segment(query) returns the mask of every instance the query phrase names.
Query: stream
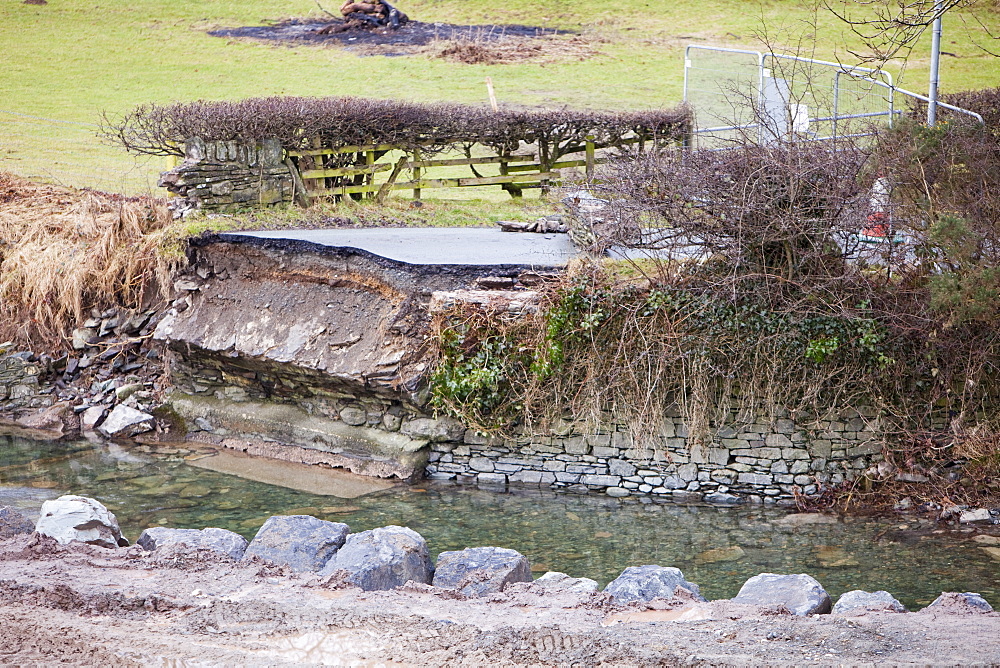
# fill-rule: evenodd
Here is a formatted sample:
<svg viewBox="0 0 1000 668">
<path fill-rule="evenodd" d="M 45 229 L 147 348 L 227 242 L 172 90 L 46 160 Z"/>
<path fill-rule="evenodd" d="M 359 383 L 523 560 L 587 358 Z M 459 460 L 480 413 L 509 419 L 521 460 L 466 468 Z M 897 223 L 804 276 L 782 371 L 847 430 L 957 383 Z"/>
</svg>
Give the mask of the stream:
<svg viewBox="0 0 1000 668">
<path fill-rule="evenodd" d="M 408 526 L 426 537 L 433 557 L 441 551 L 488 545 L 517 549 L 529 558 L 536 576 L 550 569 L 592 578 L 604 585 L 628 566 L 650 564 L 679 567 L 708 599 L 732 598 L 746 579 L 763 572 L 807 573 L 818 579 L 834 598 L 851 589 L 887 590 L 912 610 L 927 605 L 943 591 L 974 591 L 1000 609 L 1000 563 L 989 555 L 1000 542 L 997 527 L 950 529 L 914 515 L 882 518 L 791 515 L 787 510 L 757 506 L 726 507 L 664 503 L 646 499 L 614 499 L 601 495 L 562 494 L 530 488 L 497 491 L 446 483 L 391 484 L 313 467 L 242 457 L 191 444 L 131 445 L 86 442 L 42 442 L 0 434 L 0 504 L 13 506 L 35 520 L 43 500 L 70 493 L 97 498 L 116 514 L 124 535 L 133 543 L 145 527 L 157 526 L 184 528 L 222 527 L 251 538 L 270 515 L 305 514 L 348 524 L 354 532 L 392 524 Z"/>
</svg>

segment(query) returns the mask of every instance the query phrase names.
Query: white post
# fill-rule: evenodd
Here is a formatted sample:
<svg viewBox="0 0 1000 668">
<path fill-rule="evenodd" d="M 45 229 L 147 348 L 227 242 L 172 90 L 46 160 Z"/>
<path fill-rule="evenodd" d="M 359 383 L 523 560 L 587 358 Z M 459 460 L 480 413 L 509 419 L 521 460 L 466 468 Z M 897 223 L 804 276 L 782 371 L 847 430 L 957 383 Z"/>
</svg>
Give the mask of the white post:
<svg viewBox="0 0 1000 668">
<path fill-rule="evenodd" d="M 938 94 L 940 53 L 940 46 L 942 31 L 942 0 L 935 0 L 935 7 L 936 18 L 933 23 L 932 32 L 932 46 L 930 70 L 929 97 L 927 116 L 927 126 L 934 126 L 936 122 L 936 117 Z"/>
</svg>

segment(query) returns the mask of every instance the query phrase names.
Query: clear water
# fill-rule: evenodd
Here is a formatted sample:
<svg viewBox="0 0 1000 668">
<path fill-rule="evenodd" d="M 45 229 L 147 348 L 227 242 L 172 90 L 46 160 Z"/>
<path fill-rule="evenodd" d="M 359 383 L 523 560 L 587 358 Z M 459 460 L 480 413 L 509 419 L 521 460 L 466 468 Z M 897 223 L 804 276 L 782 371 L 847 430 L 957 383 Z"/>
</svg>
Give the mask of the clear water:
<svg viewBox="0 0 1000 668">
<path fill-rule="evenodd" d="M 972 538 L 975 531 L 948 531 L 924 520 L 900 517 L 888 520 L 848 517 L 835 523 L 793 527 L 780 523 L 788 511 L 758 507 L 731 508 L 622 501 L 606 497 L 559 494 L 534 490 L 516 490 L 505 493 L 438 483 L 406 485 L 349 500 L 313 494 L 252 481 L 191 466 L 184 459 L 198 456 L 196 451 L 167 447 L 101 445 L 84 442 L 51 444 L 0 435 L 0 505 L 14 505 L 36 516 L 42 500 L 70 492 L 97 498 L 115 512 L 127 538 L 133 541 L 149 525 L 182 528 L 223 527 L 251 538 L 262 523 L 274 514 L 305 514 L 349 524 L 354 532 L 391 524 L 411 527 L 427 538 L 432 554 L 471 546 L 494 545 L 516 549 L 528 556 L 535 571 L 556 570 L 606 583 L 628 566 L 650 564 L 678 567 L 709 599 L 733 597 L 746 579 L 762 572 L 807 573 L 817 578 L 834 597 L 851 589 L 888 590 L 913 610 L 927 604 L 943 591 L 975 591 L 1000 608 L 1000 566 Z"/>
</svg>

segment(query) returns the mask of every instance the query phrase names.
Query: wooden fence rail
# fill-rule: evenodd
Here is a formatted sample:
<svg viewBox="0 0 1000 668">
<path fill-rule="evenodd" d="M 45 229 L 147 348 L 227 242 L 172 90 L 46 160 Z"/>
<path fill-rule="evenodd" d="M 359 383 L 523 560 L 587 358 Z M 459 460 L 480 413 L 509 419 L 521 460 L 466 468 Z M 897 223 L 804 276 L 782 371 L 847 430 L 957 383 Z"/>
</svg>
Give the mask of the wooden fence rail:
<svg viewBox="0 0 1000 668">
<path fill-rule="evenodd" d="M 588 178 L 593 177 L 595 165 L 607 162 L 608 158 L 598 153 L 611 147 L 598 145 L 591 137 L 583 144 L 562 148 L 557 159 L 546 162 L 540 159 L 537 152 L 483 155 L 475 157 L 453 158 L 422 159 L 419 151 L 408 151 L 398 146 L 383 144 L 322 148 L 318 139 L 313 141 L 313 148 L 287 151 L 286 163 L 293 172 L 293 177 L 305 200 L 326 197 L 384 197 L 389 191 L 412 190 L 414 199 L 420 200 L 422 189 L 490 186 L 501 185 L 513 196 L 518 196 L 524 188 L 548 188 L 561 183 L 561 169 L 584 168 Z M 426 172 L 430 169 L 453 168 L 469 166 L 474 176 L 464 177 L 448 174 L 428 179 Z M 485 177 L 477 172 L 475 166 L 499 166 L 499 175 Z M 647 140 L 637 137 L 626 142 L 643 144 Z M 401 181 L 399 177 L 405 171 L 410 171 L 410 178 Z M 584 154 L 579 159 L 564 159 L 575 154 Z M 483 153 L 495 153 L 483 145 Z"/>
</svg>

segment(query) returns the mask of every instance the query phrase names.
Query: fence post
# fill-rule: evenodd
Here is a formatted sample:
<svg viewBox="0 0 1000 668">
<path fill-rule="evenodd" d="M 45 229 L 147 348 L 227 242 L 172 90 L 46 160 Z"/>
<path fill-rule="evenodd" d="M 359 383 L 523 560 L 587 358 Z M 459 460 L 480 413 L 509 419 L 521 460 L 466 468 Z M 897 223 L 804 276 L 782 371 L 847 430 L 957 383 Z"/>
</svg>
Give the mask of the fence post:
<svg viewBox="0 0 1000 668">
<path fill-rule="evenodd" d="M 374 150 L 370 150 L 365 153 L 366 165 L 370 166 L 375 164 L 375 154 Z M 374 183 L 374 172 L 370 172 L 365 175 L 364 182 L 367 186 L 372 187 Z M 364 196 L 369 199 L 374 198 L 375 193 L 370 189 L 366 191 Z"/>
<path fill-rule="evenodd" d="M 595 163 L 595 150 L 594 135 L 587 135 L 586 138 L 585 158 L 586 164 L 586 176 L 588 180 L 593 178 Z"/>
<path fill-rule="evenodd" d="M 422 171 L 419 166 L 413 166 L 412 173 L 413 179 L 416 184 L 420 182 Z M 417 201 L 421 200 L 421 188 L 417 185 L 413 190 L 413 199 Z M 414 149 L 413 151 L 412 158 L 414 163 L 418 163 L 421 157 L 419 149 Z"/>
</svg>

